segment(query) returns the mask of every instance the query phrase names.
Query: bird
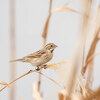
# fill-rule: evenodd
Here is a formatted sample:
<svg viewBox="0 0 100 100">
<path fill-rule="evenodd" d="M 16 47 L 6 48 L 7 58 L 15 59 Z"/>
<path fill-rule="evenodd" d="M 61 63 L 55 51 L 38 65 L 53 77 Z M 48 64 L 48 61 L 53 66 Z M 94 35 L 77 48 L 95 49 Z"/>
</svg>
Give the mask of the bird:
<svg viewBox="0 0 100 100">
<path fill-rule="evenodd" d="M 57 46 L 58 45 L 56 45 L 53 43 L 48 43 L 48 44 L 43 47 L 43 48 L 38 51 L 32 53 L 20 59 L 11 60 L 10 62 L 14 62 L 19 61 L 23 62 L 30 63 L 34 66 L 38 67 L 37 68 L 36 70 L 39 70 L 39 66 L 43 65 L 50 61 L 53 57 L 53 52 Z"/>
</svg>

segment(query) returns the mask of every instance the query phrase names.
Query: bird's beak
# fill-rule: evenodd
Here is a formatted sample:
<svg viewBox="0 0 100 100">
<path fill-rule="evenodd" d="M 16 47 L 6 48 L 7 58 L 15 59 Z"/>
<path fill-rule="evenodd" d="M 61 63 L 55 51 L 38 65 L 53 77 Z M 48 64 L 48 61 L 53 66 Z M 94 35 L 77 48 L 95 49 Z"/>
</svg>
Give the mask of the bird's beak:
<svg viewBox="0 0 100 100">
<path fill-rule="evenodd" d="M 59 46 L 55 45 L 55 48 Z"/>
</svg>

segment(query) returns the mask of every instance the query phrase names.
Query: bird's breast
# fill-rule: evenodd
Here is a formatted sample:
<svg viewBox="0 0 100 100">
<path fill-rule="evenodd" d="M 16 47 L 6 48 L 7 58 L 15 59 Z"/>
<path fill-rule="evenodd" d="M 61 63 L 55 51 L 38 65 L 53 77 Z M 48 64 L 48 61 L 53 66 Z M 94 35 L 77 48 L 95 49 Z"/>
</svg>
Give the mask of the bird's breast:
<svg viewBox="0 0 100 100">
<path fill-rule="evenodd" d="M 53 55 L 53 53 L 49 52 L 45 54 L 41 57 L 43 59 L 44 63 L 46 63 L 52 59 Z"/>
</svg>

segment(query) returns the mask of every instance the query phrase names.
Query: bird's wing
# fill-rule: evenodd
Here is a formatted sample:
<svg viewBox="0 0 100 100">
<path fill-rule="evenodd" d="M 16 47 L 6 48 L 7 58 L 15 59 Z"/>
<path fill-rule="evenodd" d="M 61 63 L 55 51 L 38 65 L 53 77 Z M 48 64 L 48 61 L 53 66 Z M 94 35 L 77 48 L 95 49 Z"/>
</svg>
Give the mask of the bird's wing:
<svg viewBox="0 0 100 100">
<path fill-rule="evenodd" d="M 28 55 L 28 56 L 25 57 L 29 58 L 39 58 L 44 54 L 46 53 L 46 50 L 42 49 L 38 51 Z"/>
</svg>

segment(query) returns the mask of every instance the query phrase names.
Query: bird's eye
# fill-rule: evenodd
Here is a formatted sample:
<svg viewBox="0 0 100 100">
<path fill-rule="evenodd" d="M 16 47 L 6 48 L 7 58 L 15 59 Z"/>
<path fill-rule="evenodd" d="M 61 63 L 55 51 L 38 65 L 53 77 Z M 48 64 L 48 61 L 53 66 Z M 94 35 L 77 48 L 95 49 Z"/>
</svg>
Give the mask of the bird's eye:
<svg viewBox="0 0 100 100">
<path fill-rule="evenodd" d="M 53 45 L 50 46 L 53 47 Z"/>
</svg>

